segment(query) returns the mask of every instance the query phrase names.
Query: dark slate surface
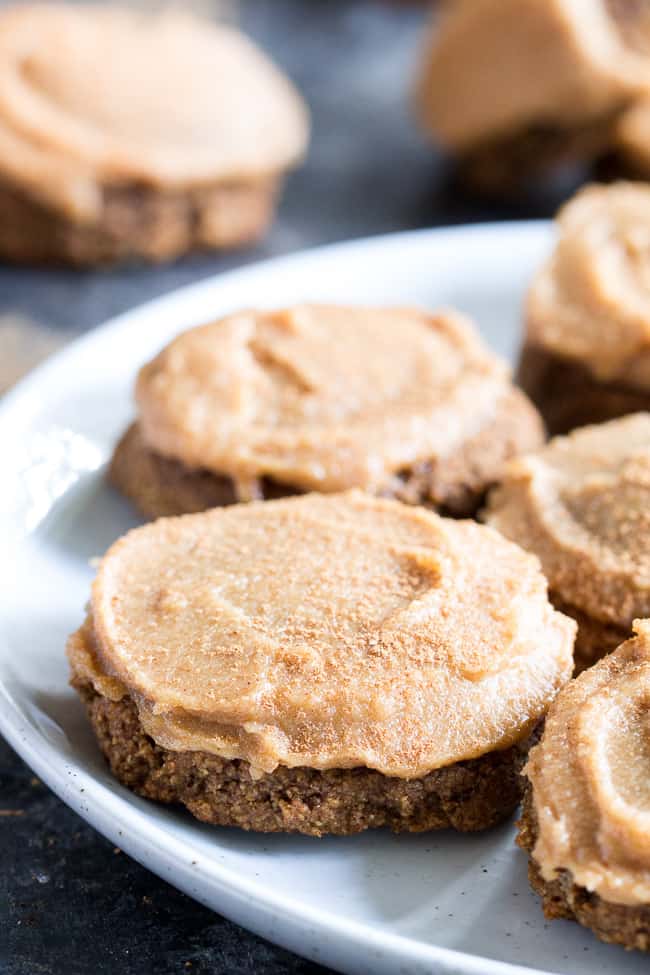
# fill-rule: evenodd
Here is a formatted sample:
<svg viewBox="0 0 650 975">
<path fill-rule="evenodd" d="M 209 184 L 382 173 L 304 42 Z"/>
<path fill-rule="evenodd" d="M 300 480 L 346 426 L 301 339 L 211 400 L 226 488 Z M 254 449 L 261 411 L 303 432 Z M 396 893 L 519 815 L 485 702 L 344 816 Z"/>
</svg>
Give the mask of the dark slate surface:
<svg viewBox="0 0 650 975">
<path fill-rule="evenodd" d="M 199 256 L 162 269 L 133 268 L 93 274 L 0 267 L 0 315 L 18 313 L 52 327 L 82 331 L 135 304 L 189 282 L 242 263 L 328 241 L 444 223 L 550 215 L 559 199 L 556 191 L 512 205 L 479 204 L 456 191 L 445 166 L 419 137 L 408 111 L 408 90 L 423 17 L 416 5 L 363 0 L 241 0 L 241 23 L 277 58 L 300 85 L 312 107 L 314 128 L 311 152 L 305 167 L 291 178 L 272 235 L 256 251 L 225 258 Z M 4 975 L 98 975 L 119 972 L 125 975 L 225 973 L 232 975 L 289 973 L 314 975 L 324 970 L 265 943 L 189 900 L 110 846 L 39 783 L 6 745 L 0 740 L 0 972 Z"/>
</svg>

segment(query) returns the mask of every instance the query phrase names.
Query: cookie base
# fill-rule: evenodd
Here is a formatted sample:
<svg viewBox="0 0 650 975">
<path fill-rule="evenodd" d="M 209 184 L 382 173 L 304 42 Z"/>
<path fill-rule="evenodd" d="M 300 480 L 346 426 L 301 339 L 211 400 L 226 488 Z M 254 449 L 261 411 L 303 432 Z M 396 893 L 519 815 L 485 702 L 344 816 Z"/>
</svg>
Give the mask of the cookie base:
<svg viewBox="0 0 650 975">
<path fill-rule="evenodd" d="M 516 200 L 540 178 L 591 160 L 611 144 L 615 125 L 625 106 L 612 113 L 571 127 L 550 124 L 538 124 L 497 135 L 462 153 L 457 160 L 459 181 L 470 191 L 479 195 Z"/>
<path fill-rule="evenodd" d="M 73 678 L 72 682 L 85 704 L 95 735 L 115 777 L 138 795 L 165 803 L 183 804 L 196 819 L 212 824 L 262 832 L 299 833 L 317 837 L 327 834 L 350 835 L 372 828 L 387 827 L 396 832 L 418 832 L 451 827 L 460 831 L 476 831 L 492 827 L 510 816 L 520 800 L 523 781 L 520 773 L 527 755 L 530 739 L 510 748 L 436 770 L 419 779 L 409 780 L 387 776 L 368 768 L 321 770 L 281 767 L 254 780 L 245 761 L 223 759 L 205 752 L 174 752 L 163 748 L 144 732 L 134 703 L 128 698 L 115 702 L 98 694 L 89 683 Z"/>
<path fill-rule="evenodd" d="M 195 250 L 236 248 L 257 241 L 267 229 L 273 216 L 279 185 L 278 177 L 270 177 L 253 183 L 221 183 L 174 191 L 134 184 L 104 188 L 102 211 L 92 223 L 77 223 L 33 199 L 7 183 L 0 183 L 0 258 L 16 263 L 67 264 L 81 266 L 97 266 L 128 260 L 155 262 L 170 260 Z"/>
<path fill-rule="evenodd" d="M 532 888 L 541 898 L 545 917 L 551 920 L 558 919 L 574 920 L 592 931 L 602 941 L 621 945 L 628 949 L 650 951 L 650 906 L 631 906 L 612 903 L 574 883 L 570 870 L 559 871 L 557 878 L 551 881 L 545 880 L 532 854 L 537 838 L 538 829 L 533 800 L 533 790 L 529 783 L 525 791 L 521 818 L 518 822 L 517 844 L 529 854 L 529 880 Z"/>
<path fill-rule="evenodd" d="M 650 393 L 618 382 L 600 382 L 583 366 L 575 361 L 555 354 L 535 344 L 527 343 L 523 348 L 517 374 L 517 381 L 539 409 L 546 424 L 550 435 L 566 434 L 577 427 L 612 420 L 634 412 L 650 410 Z"/>
<path fill-rule="evenodd" d="M 578 625 L 578 629 L 574 646 L 574 677 L 614 650 L 633 635 L 631 630 L 611 623 L 600 621 L 561 599 L 554 591 L 549 591 L 549 599 L 555 609 L 575 620 Z"/>
<path fill-rule="evenodd" d="M 480 508 L 488 490 L 499 478 L 506 461 L 517 454 L 541 446 L 544 438 L 543 426 L 535 409 L 520 391 L 514 388 L 502 399 L 496 416 L 480 433 L 468 441 L 454 454 L 437 463 L 424 463 L 399 473 L 381 495 L 414 504 L 424 504 L 452 517 L 471 517 Z M 109 471 L 109 479 L 121 492 L 131 499 L 145 516 L 152 518 L 199 512 L 215 506 L 231 504 L 238 500 L 233 482 L 229 477 L 187 467 L 179 461 L 165 457 L 149 448 L 137 423 L 125 432 L 116 448 Z M 263 498 L 267 499 L 304 493 L 298 487 L 264 478 L 261 483 Z"/>
</svg>

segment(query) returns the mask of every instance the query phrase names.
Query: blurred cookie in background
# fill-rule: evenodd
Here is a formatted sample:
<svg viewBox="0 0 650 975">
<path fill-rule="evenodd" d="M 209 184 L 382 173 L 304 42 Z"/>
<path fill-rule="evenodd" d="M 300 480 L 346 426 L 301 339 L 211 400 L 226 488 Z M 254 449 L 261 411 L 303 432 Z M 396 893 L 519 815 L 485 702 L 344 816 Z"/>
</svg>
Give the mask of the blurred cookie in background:
<svg viewBox="0 0 650 975">
<path fill-rule="evenodd" d="M 510 193 L 532 178 L 577 161 L 590 161 L 611 141 L 613 128 L 622 113 L 641 94 L 650 90 L 650 16 L 648 3 L 619 0 L 593 0 L 588 4 L 573 0 L 445 0 L 433 20 L 417 78 L 416 95 L 418 113 L 425 129 L 460 162 L 465 181 L 477 190 Z"/>
<path fill-rule="evenodd" d="M 526 301 L 526 333 L 517 379 L 539 409 L 551 434 L 565 433 L 577 426 L 612 419 L 636 411 L 650 409 L 650 187 L 642 183 L 618 182 L 607 186 L 594 184 L 582 190 L 562 208 L 557 218 L 558 238 L 553 253 L 535 277 Z"/>
<path fill-rule="evenodd" d="M 308 136 L 308 114 L 302 99 L 288 79 L 240 32 L 174 9 L 154 14 L 108 5 L 90 7 L 54 3 L 11 7 L 0 14 L 0 257 L 19 262 L 63 262 L 92 265 L 126 259 L 167 260 L 195 249 L 237 247 L 257 240 L 270 224 L 284 173 L 304 155 Z"/>
</svg>

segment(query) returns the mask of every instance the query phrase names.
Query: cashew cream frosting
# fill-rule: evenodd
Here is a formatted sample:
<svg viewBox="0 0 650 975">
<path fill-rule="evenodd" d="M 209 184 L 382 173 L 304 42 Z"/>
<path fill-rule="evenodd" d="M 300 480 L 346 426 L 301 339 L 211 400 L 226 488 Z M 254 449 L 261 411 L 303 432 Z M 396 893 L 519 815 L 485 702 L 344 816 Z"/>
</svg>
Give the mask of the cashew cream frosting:
<svg viewBox="0 0 650 975">
<path fill-rule="evenodd" d="M 643 389 L 650 389 L 650 187 L 637 183 L 618 182 L 608 186 L 591 186 L 581 191 L 560 212 L 558 219 L 558 237 L 553 254 L 534 280 L 527 300 L 527 340 L 560 356 L 576 360 L 601 381 L 619 381 Z"/>
<path fill-rule="evenodd" d="M 103 186 L 134 181 L 170 188 L 213 182 L 247 180 L 279 172 L 297 160 L 306 148 L 307 112 L 292 84 L 246 37 L 229 27 L 200 20 L 177 9 L 153 14 L 112 5 L 95 6 L 54 3 L 20 6 L 0 12 L 0 175 L 77 219 L 93 218 L 99 211 Z"/>
<path fill-rule="evenodd" d="M 470 324 L 457 313 L 428 314 L 413 309 L 393 308 L 384 309 L 305 305 L 274 312 L 244 311 L 180 335 L 140 372 L 135 393 L 144 440 L 155 451 L 183 462 L 187 467 L 207 469 L 234 479 L 241 501 L 261 496 L 259 479 L 266 476 L 297 489 L 331 491 L 360 487 L 373 491 L 386 488 L 400 471 L 421 461 L 431 461 L 451 453 L 491 421 L 504 394 L 510 389 L 508 368 L 485 348 Z"/>
<path fill-rule="evenodd" d="M 650 903 L 650 620 L 636 620 L 634 637 L 569 684 L 560 694 L 548 713 L 542 742 L 532 750 L 525 771 L 533 786 L 533 801 L 538 823 L 538 838 L 532 854 L 546 880 L 552 880 L 558 870 L 569 870 L 575 883 L 611 902 L 632 906 Z"/>
<path fill-rule="evenodd" d="M 366 766 L 391 776 L 420 777 L 433 769 L 508 747 L 526 737 L 570 675 L 575 624 L 551 608 L 537 560 L 484 525 L 442 518 L 425 510 L 355 491 L 336 495 L 312 495 L 227 508 L 159 521 L 128 533 L 104 556 L 93 587 L 89 619 L 67 645 L 73 673 L 113 700 L 128 694 L 136 703 L 144 729 L 162 746 L 176 750 L 201 750 L 250 762 L 253 775 L 280 765 L 321 769 Z"/>
<path fill-rule="evenodd" d="M 454 0 L 447 0 L 433 23 L 419 75 L 416 94 L 423 124 L 447 146 L 462 151 L 487 141 L 534 127 L 579 127 L 623 109 L 637 93 L 650 90 L 650 69 L 646 54 L 650 32 L 646 16 L 637 4 L 615 0 Z"/>
<path fill-rule="evenodd" d="M 538 557 L 552 593 L 596 619 L 630 628 L 635 617 L 650 616 L 650 413 L 638 413 L 603 424 L 582 428 L 565 437 L 557 437 L 539 451 L 514 460 L 507 466 L 502 485 L 491 494 L 484 520 Z"/>
</svg>

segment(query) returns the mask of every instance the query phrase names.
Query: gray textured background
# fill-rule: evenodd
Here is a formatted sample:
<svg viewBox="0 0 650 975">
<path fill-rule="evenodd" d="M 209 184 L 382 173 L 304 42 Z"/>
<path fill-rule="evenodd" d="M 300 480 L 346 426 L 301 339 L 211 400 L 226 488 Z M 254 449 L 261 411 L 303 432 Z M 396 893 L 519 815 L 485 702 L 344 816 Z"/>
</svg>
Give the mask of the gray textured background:
<svg viewBox="0 0 650 975">
<path fill-rule="evenodd" d="M 96 273 L 19 269 L 0 266 L 0 367 L 7 364 L 16 321 L 36 323 L 45 329 L 45 341 L 25 324 L 20 333 L 32 347 L 88 329 L 127 308 L 176 287 L 243 263 L 329 241 L 445 223 L 549 215 L 559 200 L 557 188 L 510 205 L 478 203 L 459 192 L 446 165 L 419 136 L 410 115 L 408 96 L 424 13 L 419 6 L 368 0 L 242 0 L 237 9 L 240 22 L 286 69 L 304 91 L 312 110 L 314 127 L 310 155 L 304 167 L 290 178 L 275 227 L 266 242 L 254 251 L 227 257 L 198 256 L 164 268 L 132 268 Z M 81 975 L 119 972 L 123 975 L 294 973 L 315 973 L 323 970 L 266 944 L 187 899 L 113 848 L 48 792 L 0 740 L 0 972 L 4 975 Z"/>
</svg>

